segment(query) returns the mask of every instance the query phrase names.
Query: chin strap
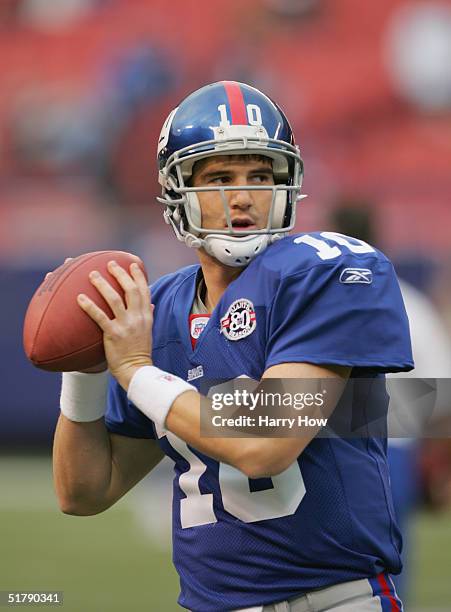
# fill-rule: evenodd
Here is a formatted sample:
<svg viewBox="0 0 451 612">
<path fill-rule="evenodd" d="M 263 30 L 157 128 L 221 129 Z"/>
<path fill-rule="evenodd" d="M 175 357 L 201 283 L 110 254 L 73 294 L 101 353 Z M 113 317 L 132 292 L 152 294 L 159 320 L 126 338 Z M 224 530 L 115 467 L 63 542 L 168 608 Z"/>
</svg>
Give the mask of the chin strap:
<svg viewBox="0 0 451 612">
<path fill-rule="evenodd" d="M 202 241 L 206 252 L 225 265 L 233 267 L 242 267 L 246 266 L 258 255 L 265 250 L 268 245 L 273 241 L 281 237 L 280 235 L 251 235 L 241 238 L 211 234 L 205 237 Z"/>
</svg>

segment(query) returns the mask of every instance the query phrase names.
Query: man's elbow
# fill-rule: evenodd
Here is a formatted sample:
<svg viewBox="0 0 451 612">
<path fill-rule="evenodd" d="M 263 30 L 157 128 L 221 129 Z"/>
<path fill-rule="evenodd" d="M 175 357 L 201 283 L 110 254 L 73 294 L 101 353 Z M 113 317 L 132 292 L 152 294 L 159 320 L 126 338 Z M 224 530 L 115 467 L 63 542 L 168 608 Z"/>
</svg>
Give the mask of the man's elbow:
<svg viewBox="0 0 451 612">
<path fill-rule="evenodd" d="M 248 478 L 253 479 L 264 478 L 276 476 L 288 469 L 292 463 L 296 460 L 299 453 L 271 453 L 262 448 L 249 453 L 245 453 L 237 466 Z"/>
<path fill-rule="evenodd" d="M 283 472 L 290 466 L 292 462 L 269 462 L 271 463 L 264 462 L 248 465 L 244 466 L 241 470 L 248 478 L 253 479 L 266 478 L 276 476 Z"/>
<path fill-rule="evenodd" d="M 74 516 L 91 516 L 99 514 L 107 509 L 110 505 L 101 505 L 97 502 L 77 498 L 65 497 L 59 497 L 57 499 L 60 511 L 64 514 Z"/>
</svg>

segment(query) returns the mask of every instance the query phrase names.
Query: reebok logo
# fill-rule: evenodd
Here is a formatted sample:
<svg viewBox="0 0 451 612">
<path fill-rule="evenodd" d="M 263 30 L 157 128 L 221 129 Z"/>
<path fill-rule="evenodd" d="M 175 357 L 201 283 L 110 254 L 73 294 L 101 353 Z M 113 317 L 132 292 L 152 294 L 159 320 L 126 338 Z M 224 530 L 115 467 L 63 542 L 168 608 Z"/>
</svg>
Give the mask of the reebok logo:
<svg viewBox="0 0 451 612">
<path fill-rule="evenodd" d="M 371 284 L 373 279 L 371 270 L 363 268 L 345 268 L 341 273 L 339 279 L 341 283 L 346 284 Z"/>
</svg>

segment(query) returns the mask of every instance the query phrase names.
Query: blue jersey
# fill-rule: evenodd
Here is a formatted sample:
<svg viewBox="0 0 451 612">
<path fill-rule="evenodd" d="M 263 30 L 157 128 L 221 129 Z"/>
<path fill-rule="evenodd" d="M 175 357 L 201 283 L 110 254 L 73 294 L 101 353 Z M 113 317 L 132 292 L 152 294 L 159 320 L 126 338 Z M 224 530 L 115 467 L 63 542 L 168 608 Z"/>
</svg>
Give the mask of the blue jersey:
<svg viewBox="0 0 451 612">
<path fill-rule="evenodd" d="M 386 459 L 385 439 L 341 439 L 315 438 L 286 471 L 272 478 L 249 479 L 238 470 L 205 456 L 170 433 L 156 431 L 154 425 L 127 400 L 125 392 L 112 379 L 106 421 L 110 432 L 141 438 L 155 438 L 165 453 L 175 461 L 173 513 L 174 562 L 181 578 L 180 604 L 197 612 L 218 612 L 285 600 L 309 591 L 350 580 L 372 577 L 384 571 L 399 573 L 401 538 L 394 517 Z M 245 375 L 258 380 L 269 366 L 289 362 L 352 366 L 352 377 L 382 377 L 388 371 L 407 371 L 413 367 L 407 317 L 393 267 L 384 255 L 359 240 L 325 232 L 290 236 L 269 246 L 230 284 L 212 314 L 193 351 L 188 321 L 200 273 L 200 266 L 190 266 L 158 280 L 152 289 L 155 312 L 152 355 L 155 365 L 197 385 L 204 379 L 223 380 Z M 375 397 L 365 397 L 367 403 L 378 402 L 386 412 L 387 398 L 375 384 Z"/>
</svg>

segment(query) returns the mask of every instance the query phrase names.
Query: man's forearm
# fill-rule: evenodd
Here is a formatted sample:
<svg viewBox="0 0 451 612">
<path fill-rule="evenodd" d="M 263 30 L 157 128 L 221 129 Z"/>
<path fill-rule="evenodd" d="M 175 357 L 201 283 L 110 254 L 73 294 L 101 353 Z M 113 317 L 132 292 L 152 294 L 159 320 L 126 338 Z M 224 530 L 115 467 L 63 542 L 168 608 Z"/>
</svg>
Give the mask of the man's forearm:
<svg viewBox="0 0 451 612">
<path fill-rule="evenodd" d="M 173 403 L 166 420 L 166 425 L 169 430 L 197 450 L 219 461 L 227 463 L 240 470 L 250 478 L 257 478 L 276 475 L 289 467 L 317 433 L 316 429 L 310 432 L 308 437 L 296 438 L 269 438 L 261 437 L 243 438 L 209 437 L 201 435 L 200 412 L 201 394 L 194 392 L 186 392 L 179 396 Z"/>
<path fill-rule="evenodd" d="M 71 514 L 95 514 L 107 508 L 111 503 L 109 492 L 112 476 L 112 457 L 110 440 L 103 419 L 90 422 L 73 422 L 61 414 L 58 422 L 55 435 L 53 454 L 54 476 L 55 487 L 59 503 L 62 511 Z"/>
<path fill-rule="evenodd" d="M 55 487 L 61 509 L 67 514 L 87 515 L 96 514 L 110 507 L 156 466 L 164 456 L 162 451 L 155 440 L 148 438 L 134 438 L 110 433 L 106 428 L 103 418 L 96 421 L 86 423 L 74 422 L 61 415 L 55 435 L 54 450 L 54 473 Z"/>
</svg>

